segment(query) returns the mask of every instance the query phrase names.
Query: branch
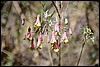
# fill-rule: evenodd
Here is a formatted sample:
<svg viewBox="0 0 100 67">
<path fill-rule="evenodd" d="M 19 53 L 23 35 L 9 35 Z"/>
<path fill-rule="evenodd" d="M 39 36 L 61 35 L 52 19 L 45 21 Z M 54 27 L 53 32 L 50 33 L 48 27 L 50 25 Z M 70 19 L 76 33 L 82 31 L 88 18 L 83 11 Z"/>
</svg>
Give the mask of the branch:
<svg viewBox="0 0 100 67">
<path fill-rule="evenodd" d="M 78 66 L 82 55 L 84 46 L 86 42 L 86 38 L 84 42 L 83 42 L 81 50 L 79 56 L 77 63 L 77 67 Z"/>
<path fill-rule="evenodd" d="M 12 1 L 13 4 L 15 8 L 19 15 L 20 15 L 22 11 L 18 3 L 18 1 Z"/>
<path fill-rule="evenodd" d="M 60 14 L 57 7 L 56 6 L 53 0 L 52 2 L 53 4 L 56 9 L 56 10 L 58 14 L 59 18 L 61 18 Z"/>
</svg>

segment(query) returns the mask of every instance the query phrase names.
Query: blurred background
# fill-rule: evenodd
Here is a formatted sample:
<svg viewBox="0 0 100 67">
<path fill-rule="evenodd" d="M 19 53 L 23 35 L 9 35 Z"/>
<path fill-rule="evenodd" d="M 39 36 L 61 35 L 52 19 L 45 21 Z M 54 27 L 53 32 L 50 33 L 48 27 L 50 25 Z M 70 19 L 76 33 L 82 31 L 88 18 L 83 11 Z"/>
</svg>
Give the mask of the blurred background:
<svg viewBox="0 0 100 67">
<path fill-rule="evenodd" d="M 23 40 L 24 36 L 27 32 L 27 28 L 33 25 L 30 23 L 29 22 L 33 22 L 35 19 L 36 21 L 36 16 L 41 13 L 42 7 L 42 1 L 1 1 L 1 66 L 51 66 L 50 59 L 48 51 L 48 45 L 50 48 L 50 43 L 49 45 L 46 41 L 46 33 L 43 34 L 43 49 L 40 49 L 41 54 L 41 56 L 37 50 L 29 50 L 30 42 L 26 40 Z M 62 6 L 63 6 L 62 10 L 63 16 L 65 19 L 67 16 L 69 25 L 72 30 L 73 33 L 72 38 L 69 43 L 64 46 L 62 50 L 62 53 L 61 66 L 75 66 L 77 62 L 82 44 L 81 42 L 82 40 L 81 26 L 83 26 L 87 25 L 92 29 L 94 38 L 94 43 L 92 43 L 89 41 L 86 43 L 84 48 L 80 63 L 78 64 L 81 66 L 86 66 L 84 65 L 91 66 L 99 65 L 99 2 L 97 1 L 62 1 Z M 44 10 L 49 10 L 49 12 L 53 12 L 55 9 L 55 14 L 52 16 L 54 17 L 56 16 L 56 12 L 55 8 L 52 3 L 52 1 L 46 1 L 46 6 L 45 4 Z M 52 57 L 54 65 L 55 66 L 57 66 L 58 60 L 58 58 L 56 54 L 54 52 Z M 22 25 L 21 20 L 21 14 L 22 12 L 29 21 L 26 21 L 24 25 Z M 50 30 L 49 35 L 51 35 L 51 31 Z"/>
</svg>

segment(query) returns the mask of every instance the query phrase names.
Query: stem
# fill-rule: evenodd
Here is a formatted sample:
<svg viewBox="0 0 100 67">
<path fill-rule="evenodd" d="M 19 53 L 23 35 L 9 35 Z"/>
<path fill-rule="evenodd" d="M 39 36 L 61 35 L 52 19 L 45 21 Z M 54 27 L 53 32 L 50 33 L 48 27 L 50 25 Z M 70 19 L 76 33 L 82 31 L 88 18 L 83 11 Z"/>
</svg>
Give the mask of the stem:
<svg viewBox="0 0 100 67">
<path fill-rule="evenodd" d="M 51 52 L 49 48 L 49 45 L 48 47 L 48 51 L 50 59 L 50 61 L 53 67 L 52 55 L 51 57 Z"/>
<path fill-rule="evenodd" d="M 59 18 L 61 18 L 60 14 L 57 7 L 54 2 L 53 0 L 52 2 L 53 4 L 56 9 L 56 10 L 58 14 Z"/>
<path fill-rule="evenodd" d="M 78 60 L 77 65 L 78 66 L 81 59 L 81 58 L 83 51 L 84 46 L 86 42 L 86 38 L 82 45 L 81 52 L 80 52 Z"/>
<path fill-rule="evenodd" d="M 58 66 L 61 66 L 61 49 L 62 45 L 60 44 L 59 43 L 60 47 L 59 50 L 60 48 L 59 53 L 59 62 Z"/>
</svg>

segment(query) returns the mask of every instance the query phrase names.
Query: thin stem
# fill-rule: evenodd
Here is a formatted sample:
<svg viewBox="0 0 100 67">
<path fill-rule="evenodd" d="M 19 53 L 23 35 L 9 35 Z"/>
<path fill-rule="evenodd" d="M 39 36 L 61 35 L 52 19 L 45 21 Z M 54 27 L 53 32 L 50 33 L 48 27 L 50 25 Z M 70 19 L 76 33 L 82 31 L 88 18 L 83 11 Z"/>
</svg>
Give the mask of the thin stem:
<svg viewBox="0 0 100 67">
<path fill-rule="evenodd" d="M 51 52 L 49 48 L 49 45 L 48 47 L 48 51 L 50 59 L 50 61 L 53 67 L 52 55 L 51 57 Z"/>
<path fill-rule="evenodd" d="M 80 62 L 83 51 L 84 46 L 86 42 L 86 38 L 84 42 L 83 42 L 81 50 L 79 56 L 78 60 L 77 65 L 78 66 Z"/>
<path fill-rule="evenodd" d="M 62 45 L 59 44 L 60 46 L 59 50 L 60 48 L 59 53 L 59 62 L 58 66 L 61 66 L 61 51 Z"/>
<path fill-rule="evenodd" d="M 58 14 L 59 18 L 61 18 L 60 14 L 57 7 L 54 2 L 53 0 L 52 2 L 53 4 L 56 9 L 56 10 Z"/>
</svg>

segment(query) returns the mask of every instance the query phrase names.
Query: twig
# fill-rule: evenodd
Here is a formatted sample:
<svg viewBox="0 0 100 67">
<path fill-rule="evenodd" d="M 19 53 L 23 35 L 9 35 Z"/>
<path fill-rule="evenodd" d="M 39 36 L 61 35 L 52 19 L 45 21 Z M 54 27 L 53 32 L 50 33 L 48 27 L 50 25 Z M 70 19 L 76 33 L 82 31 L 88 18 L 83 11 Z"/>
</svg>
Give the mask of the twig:
<svg viewBox="0 0 100 67">
<path fill-rule="evenodd" d="M 59 46 L 60 44 L 59 49 L 59 62 L 58 66 L 61 66 L 61 47 L 62 47 L 60 43 Z"/>
<path fill-rule="evenodd" d="M 22 11 L 18 3 L 18 1 L 12 1 L 13 4 L 15 8 L 19 15 L 20 15 Z"/>
<path fill-rule="evenodd" d="M 79 56 L 77 63 L 77 67 L 78 66 L 81 59 L 82 53 L 83 53 L 83 49 L 86 42 L 86 38 L 84 42 L 83 42 L 81 50 Z"/>
<path fill-rule="evenodd" d="M 56 10 L 58 14 L 59 18 L 61 18 L 60 14 L 57 7 L 54 2 L 53 0 L 52 2 L 53 4 L 56 9 Z"/>
<path fill-rule="evenodd" d="M 52 65 L 53 67 L 52 55 L 51 57 L 51 52 L 49 48 L 49 45 L 48 47 L 48 51 L 50 59 Z"/>
</svg>

